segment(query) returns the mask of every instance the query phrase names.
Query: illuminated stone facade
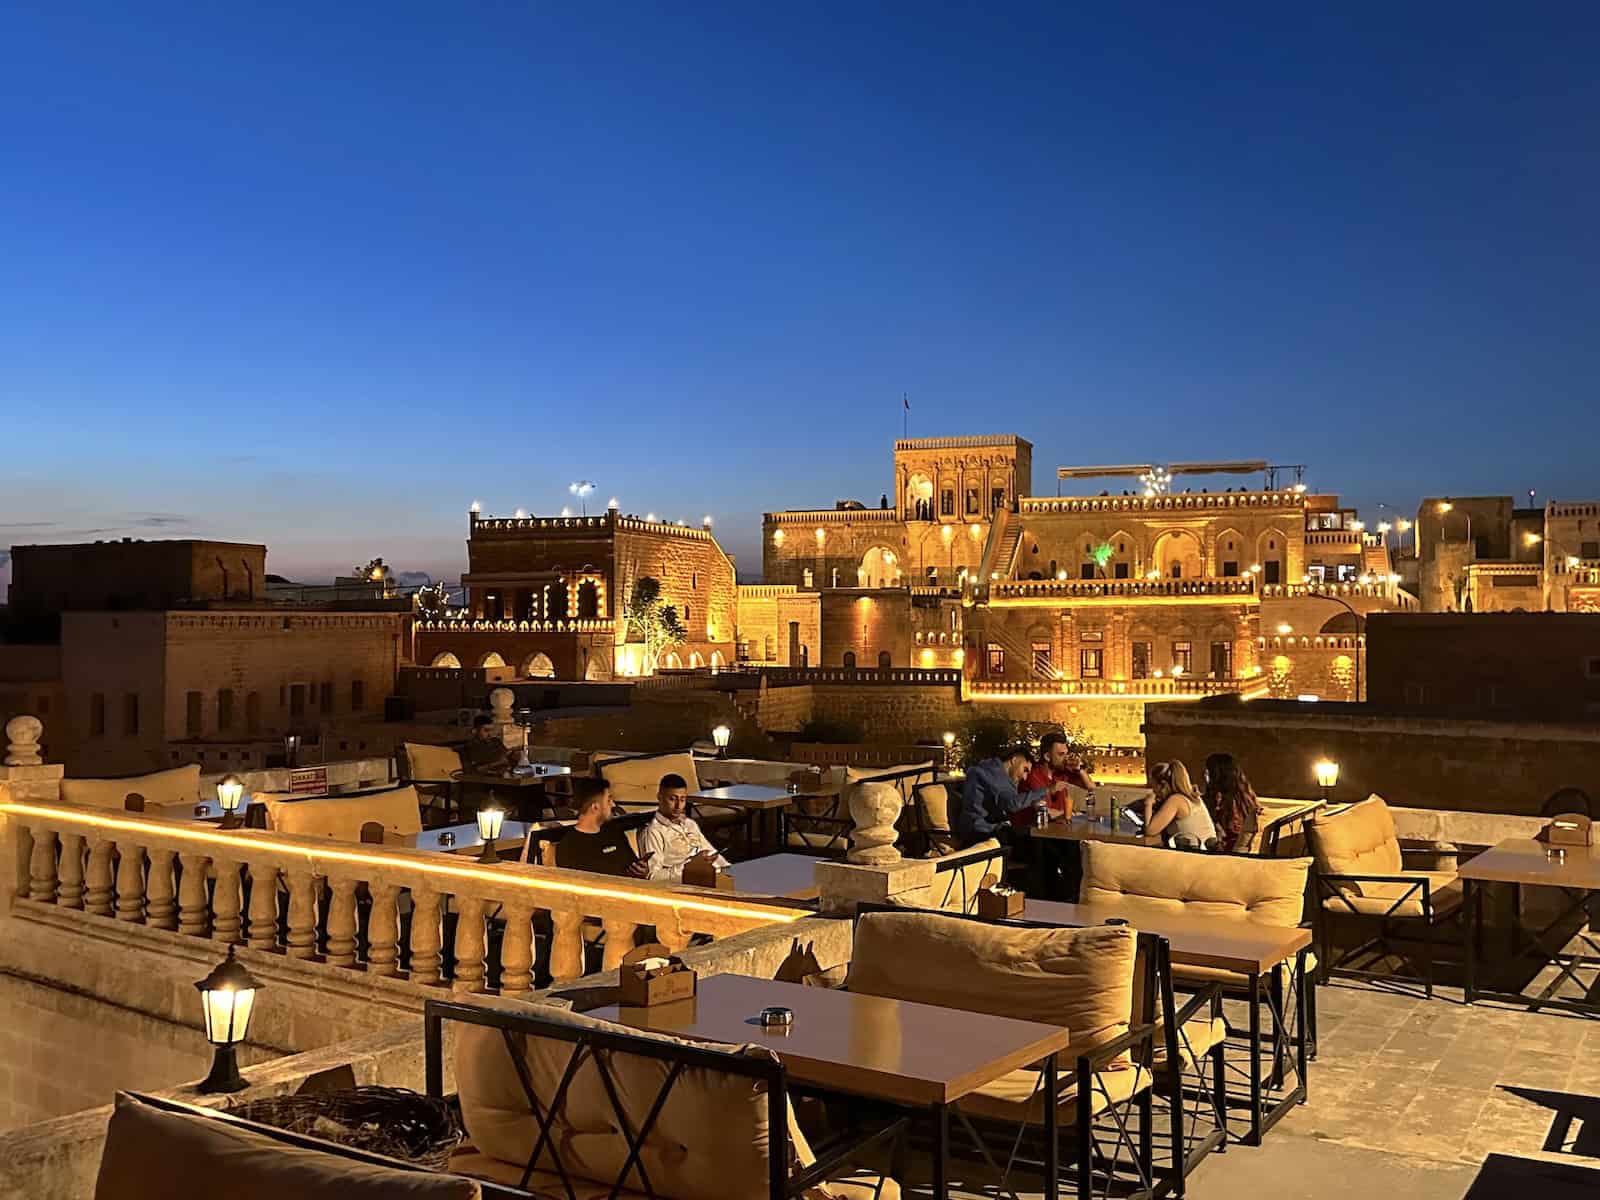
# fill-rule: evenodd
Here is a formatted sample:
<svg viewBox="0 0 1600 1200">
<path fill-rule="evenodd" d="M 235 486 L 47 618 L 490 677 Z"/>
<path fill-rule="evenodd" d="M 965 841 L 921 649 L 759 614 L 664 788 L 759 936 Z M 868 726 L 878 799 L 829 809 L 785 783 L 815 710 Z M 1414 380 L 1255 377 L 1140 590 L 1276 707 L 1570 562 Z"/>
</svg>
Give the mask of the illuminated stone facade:
<svg viewBox="0 0 1600 1200">
<path fill-rule="evenodd" d="M 469 569 L 463 578 L 467 611 L 449 619 L 421 622 L 417 628 L 417 662 L 428 666 L 511 667 L 519 677 L 605 680 L 664 670 L 729 666 L 735 655 L 738 597 L 734 565 L 707 528 L 688 527 L 609 512 L 596 516 L 491 518 L 472 514 L 468 545 Z M 685 641 L 662 652 L 659 663 L 647 664 L 642 643 L 630 640 L 624 609 L 636 581 L 647 576 L 661 581 L 663 602 L 674 607 L 688 633 Z"/>
<path fill-rule="evenodd" d="M 1600 501 L 1550 502 L 1541 508 L 1515 508 L 1511 497 L 1429 497 L 1420 505 L 1414 526 L 1413 558 L 1408 565 L 1415 571 L 1422 610 L 1430 612 L 1477 612 L 1600 611 Z"/>
</svg>

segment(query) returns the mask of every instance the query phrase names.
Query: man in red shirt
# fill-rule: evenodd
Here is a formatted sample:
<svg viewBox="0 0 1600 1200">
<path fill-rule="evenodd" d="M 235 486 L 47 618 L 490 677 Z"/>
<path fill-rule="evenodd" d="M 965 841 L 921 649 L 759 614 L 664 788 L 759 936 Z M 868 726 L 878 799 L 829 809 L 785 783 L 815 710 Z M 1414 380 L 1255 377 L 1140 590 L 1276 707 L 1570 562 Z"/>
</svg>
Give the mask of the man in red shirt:
<svg viewBox="0 0 1600 1200">
<path fill-rule="evenodd" d="M 1093 790 L 1097 785 L 1082 764 L 1081 758 L 1071 750 L 1067 738 L 1059 731 L 1052 731 L 1041 738 L 1039 759 L 1028 775 L 1023 786 L 1028 790 L 1047 788 L 1054 782 L 1063 781 L 1083 790 Z M 1064 791 L 1051 795 L 1047 802 L 1053 812 L 1060 812 L 1070 818 L 1072 814 L 1072 804 L 1069 793 Z"/>
</svg>

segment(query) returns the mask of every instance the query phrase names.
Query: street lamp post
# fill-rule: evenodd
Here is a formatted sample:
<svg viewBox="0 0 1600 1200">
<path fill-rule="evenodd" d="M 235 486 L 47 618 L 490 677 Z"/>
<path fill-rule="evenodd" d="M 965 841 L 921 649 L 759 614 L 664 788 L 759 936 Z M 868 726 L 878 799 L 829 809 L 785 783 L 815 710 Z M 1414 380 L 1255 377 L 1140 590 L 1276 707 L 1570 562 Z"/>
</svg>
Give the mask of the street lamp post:
<svg viewBox="0 0 1600 1200">
<path fill-rule="evenodd" d="M 1337 604 L 1352 615 L 1355 625 L 1356 653 L 1354 657 L 1354 702 L 1361 702 L 1361 662 L 1362 648 L 1361 644 L 1363 623 L 1361 615 L 1346 601 L 1338 597 L 1324 593 L 1306 598 L 1319 598 Z"/>
</svg>

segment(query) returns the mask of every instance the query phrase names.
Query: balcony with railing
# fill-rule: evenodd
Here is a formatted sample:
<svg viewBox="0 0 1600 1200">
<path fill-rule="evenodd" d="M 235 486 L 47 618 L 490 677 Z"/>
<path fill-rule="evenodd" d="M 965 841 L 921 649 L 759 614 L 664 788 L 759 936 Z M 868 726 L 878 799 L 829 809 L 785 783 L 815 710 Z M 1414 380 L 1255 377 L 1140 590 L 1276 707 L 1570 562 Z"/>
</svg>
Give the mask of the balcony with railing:
<svg viewBox="0 0 1600 1200">
<path fill-rule="evenodd" d="M 1028 497 L 1020 499 L 1019 510 L 1022 515 L 1094 515 L 1103 513 L 1162 514 L 1196 511 L 1299 511 L 1304 509 L 1304 496 L 1291 490 L 1281 491 L 1164 494 L 1155 496 L 1042 497 Z"/>
<path fill-rule="evenodd" d="M 1199 579 L 1051 580 L 1006 580 L 992 583 L 989 592 L 990 606 L 1004 606 L 1006 602 L 1033 601 L 1068 603 L 1079 600 L 1173 600 L 1194 599 L 1249 602 L 1257 598 L 1256 580 L 1253 576 Z"/>
<path fill-rule="evenodd" d="M 576 618 L 547 620 L 483 619 L 482 618 L 460 620 L 422 620 L 415 623 L 415 630 L 420 633 L 474 634 L 479 633 L 604 633 L 616 631 L 616 621 L 611 618 Z"/>
<path fill-rule="evenodd" d="M 1029 680 L 997 680 L 975 679 L 968 682 L 966 691 L 971 700 L 1052 700 L 1088 698 L 1166 700 L 1171 699 L 1200 699 L 1206 696 L 1248 694 L 1261 691 L 1264 685 L 1260 676 L 1239 679 L 1210 679 L 1190 677 L 1170 677 L 1116 680 L 1034 678 Z"/>
</svg>

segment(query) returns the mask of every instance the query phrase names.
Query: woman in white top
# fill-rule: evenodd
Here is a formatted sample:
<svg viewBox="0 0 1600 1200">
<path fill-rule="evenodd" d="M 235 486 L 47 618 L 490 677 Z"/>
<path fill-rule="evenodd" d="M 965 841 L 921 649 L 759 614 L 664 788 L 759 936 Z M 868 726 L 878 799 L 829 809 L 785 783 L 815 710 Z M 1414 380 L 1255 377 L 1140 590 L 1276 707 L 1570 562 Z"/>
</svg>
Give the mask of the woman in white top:
<svg viewBox="0 0 1600 1200">
<path fill-rule="evenodd" d="M 1170 843 L 1182 838 L 1198 846 L 1210 848 L 1217 836 L 1211 815 L 1192 783 L 1186 768 L 1180 761 L 1156 763 L 1150 770 L 1148 779 L 1154 795 L 1144 801 L 1145 832 L 1162 836 Z"/>
</svg>

